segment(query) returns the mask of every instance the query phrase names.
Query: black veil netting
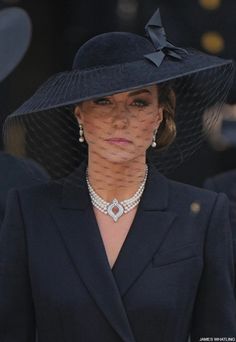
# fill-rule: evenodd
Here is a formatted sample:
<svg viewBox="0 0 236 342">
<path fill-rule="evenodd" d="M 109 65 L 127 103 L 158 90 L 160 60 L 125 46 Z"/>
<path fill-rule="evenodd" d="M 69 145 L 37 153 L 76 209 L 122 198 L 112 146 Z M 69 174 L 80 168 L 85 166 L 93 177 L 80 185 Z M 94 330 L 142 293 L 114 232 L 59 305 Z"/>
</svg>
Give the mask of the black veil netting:
<svg viewBox="0 0 236 342">
<path fill-rule="evenodd" d="M 167 148 L 160 151 L 156 148 L 149 147 L 147 151 L 147 160 L 155 165 L 160 172 L 167 174 L 187 159 L 200 147 L 201 143 L 217 119 L 222 106 L 231 87 L 233 76 L 233 65 L 229 63 L 183 76 L 182 76 L 171 81 L 171 86 L 176 96 L 176 101 L 175 120 L 177 131 L 176 137 L 172 144 Z M 55 180 L 59 180 L 74 172 L 82 162 L 87 160 L 88 154 L 88 146 L 86 142 L 81 144 L 79 141 L 79 127 L 74 114 L 74 110 L 75 104 L 64 106 L 46 110 L 36 111 L 25 114 L 14 113 L 8 117 L 5 123 L 3 131 L 3 137 L 6 150 L 11 153 L 24 158 L 28 158 L 32 159 L 41 165 L 49 174 Z M 26 165 L 29 172 L 31 172 L 28 162 Z M 100 142 L 94 141 L 95 145 Z"/>
</svg>

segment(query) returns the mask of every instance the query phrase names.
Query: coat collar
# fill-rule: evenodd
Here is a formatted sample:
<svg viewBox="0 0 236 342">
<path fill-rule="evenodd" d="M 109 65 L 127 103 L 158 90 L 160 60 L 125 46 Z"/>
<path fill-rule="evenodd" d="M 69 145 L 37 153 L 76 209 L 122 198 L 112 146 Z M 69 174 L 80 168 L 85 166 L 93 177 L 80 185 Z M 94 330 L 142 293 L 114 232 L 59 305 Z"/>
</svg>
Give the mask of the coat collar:
<svg viewBox="0 0 236 342">
<path fill-rule="evenodd" d="M 152 259 L 153 254 L 157 252 L 172 226 L 175 215 L 167 210 L 168 204 L 168 180 L 163 176 L 159 174 L 153 166 L 149 166 L 149 173 L 145 189 L 136 215 L 126 239 L 122 247 L 118 257 L 112 270 L 110 268 L 103 243 L 92 207 L 85 179 L 85 165 L 82 165 L 78 171 L 65 180 L 63 187 L 61 200 L 59 208 L 54 208 L 52 213 L 60 232 L 72 261 L 79 275 L 102 312 L 123 341 L 134 342 L 135 340 L 124 306 L 122 298 L 132 286 L 136 279 L 140 276 Z"/>
</svg>

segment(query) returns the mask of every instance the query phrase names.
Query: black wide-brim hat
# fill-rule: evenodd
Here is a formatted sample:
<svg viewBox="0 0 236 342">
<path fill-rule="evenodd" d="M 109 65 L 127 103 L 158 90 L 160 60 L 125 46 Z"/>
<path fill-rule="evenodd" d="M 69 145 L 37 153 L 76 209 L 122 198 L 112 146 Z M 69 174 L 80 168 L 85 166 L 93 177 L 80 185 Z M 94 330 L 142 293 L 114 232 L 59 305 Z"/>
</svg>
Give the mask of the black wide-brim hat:
<svg viewBox="0 0 236 342">
<path fill-rule="evenodd" d="M 23 9 L 15 7 L 7 8 L 0 11 L 0 82 L 4 79 L 9 75 L 22 59 L 26 52 L 30 42 L 31 36 L 31 22 L 29 17 Z"/>
<path fill-rule="evenodd" d="M 105 33 L 94 37 L 84 44 L 78 51 L 75 57 L 72 70 L 60 73 L 53 76 L 40 87 L 31 98 L 12 114 L 8 117 L 5 127 L 5 138 L 9 139 L 9 131 L 19 132 L 19 126 L 23 127 L 26 144 L 31 145 L 31 153 L 48 168 L 49 172 L 54 175 L 55 171 L 50 171 L 48 166 L 52 159 L 56 159 L 55 152 L 56 148 L 55 141 L 63 140 L 63 159 L 59 154 L 54 169 L 63 170 L 54 177 L 70 173 L 87 154 L 87 148 L 78 143 L 78 125 L 72 112 L 72 108 L 78 103 L 88 100 L 156 84 L 170 83 L 176 95 L 176 117 L 177 135 L 175 141 L 167 151 L 160 154 L 150 150 L 150 156 L 162 172 L 167 172 L 177 165 L 194 152 L 202 139 L 203 133 L 207 130 L 203 127 L 202 118 L 205 112 L 210 110 L 212 114 L 207 120 L 207 129 L 213 123 L 217 113 L 227 94 L 232 81 L 233 71 L 232 61 L 223 59 L 190 49 L 184 49 L 176 47 L 167 41 L 158 9 L 146 26 L 147 38 L 128 32 L 115 32 Z M 38 158 L 43 143 L 47 144 L 45 152 Z M 48 139 L 44 138 L 48 128 Z M 62 160 L 64 166 L 60 167 Z M 47 161 L 44 160 L 47 153 Z"/>
</svg>

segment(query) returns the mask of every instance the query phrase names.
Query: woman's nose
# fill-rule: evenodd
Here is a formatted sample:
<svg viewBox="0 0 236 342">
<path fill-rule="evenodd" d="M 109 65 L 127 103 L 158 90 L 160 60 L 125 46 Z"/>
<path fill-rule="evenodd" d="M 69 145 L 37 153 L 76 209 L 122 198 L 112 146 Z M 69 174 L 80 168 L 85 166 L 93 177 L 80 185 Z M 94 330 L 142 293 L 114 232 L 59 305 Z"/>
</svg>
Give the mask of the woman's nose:
<svg viewBox="0 0 236 342">
<path fill-rule="evenodd" d="M 112 119 L 113 126 L 115 126 L 117 128 L 123 128 L 127 127 L 128 123 L 128 115 L 126 106 L 123 104 L 121 105 L 117 105 L 114 109 L 113 121 Z"/>
</svg>

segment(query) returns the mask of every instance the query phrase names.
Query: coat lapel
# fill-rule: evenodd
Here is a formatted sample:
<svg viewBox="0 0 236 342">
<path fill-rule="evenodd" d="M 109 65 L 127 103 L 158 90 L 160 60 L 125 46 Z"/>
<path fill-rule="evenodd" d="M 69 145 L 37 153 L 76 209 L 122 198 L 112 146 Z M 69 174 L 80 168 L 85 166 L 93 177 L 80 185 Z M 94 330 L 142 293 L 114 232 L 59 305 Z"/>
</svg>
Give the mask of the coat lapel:
<svg viewBox="0 0 236 342">
<path fill-rule="evenodd" d="M 62 199 L 60 207 L 53 208 L 52 214 L 64 242 L 67 250 L 80 277 L 104 315 L 111 325 L 124 342 L 135 342 L 135 341 L 116 283 L 111 271 L 105 252 L 104 246 L 97 225 L 95 217 L 90 201 L 85 181 L 83 180 L 82 173 L 85 179 L 85 174 L 81 169 L 77 175 L 73 175 L 74 179 L 70 178 L 64 186 Z M 80 186 L 76 186 L 74 182 L 80 180 L 81 182 Z"/>
<path fill-rule="evenodd" d="M 172 224 L 176 216 L 177 215 L 167 210 L 168 204 L 168 180 L 160 174 L 157 171 L 153 166 L 149 166 L 149 174 L 145 190 L 140 203 L 138 211 L 128 235 L 113 268 L 113 274 L 122 297 L 132 285 L 152 259 L 153 254 L 157 253 L 158 250 L 164 241 L 172 226 Z"/>
</svg>

